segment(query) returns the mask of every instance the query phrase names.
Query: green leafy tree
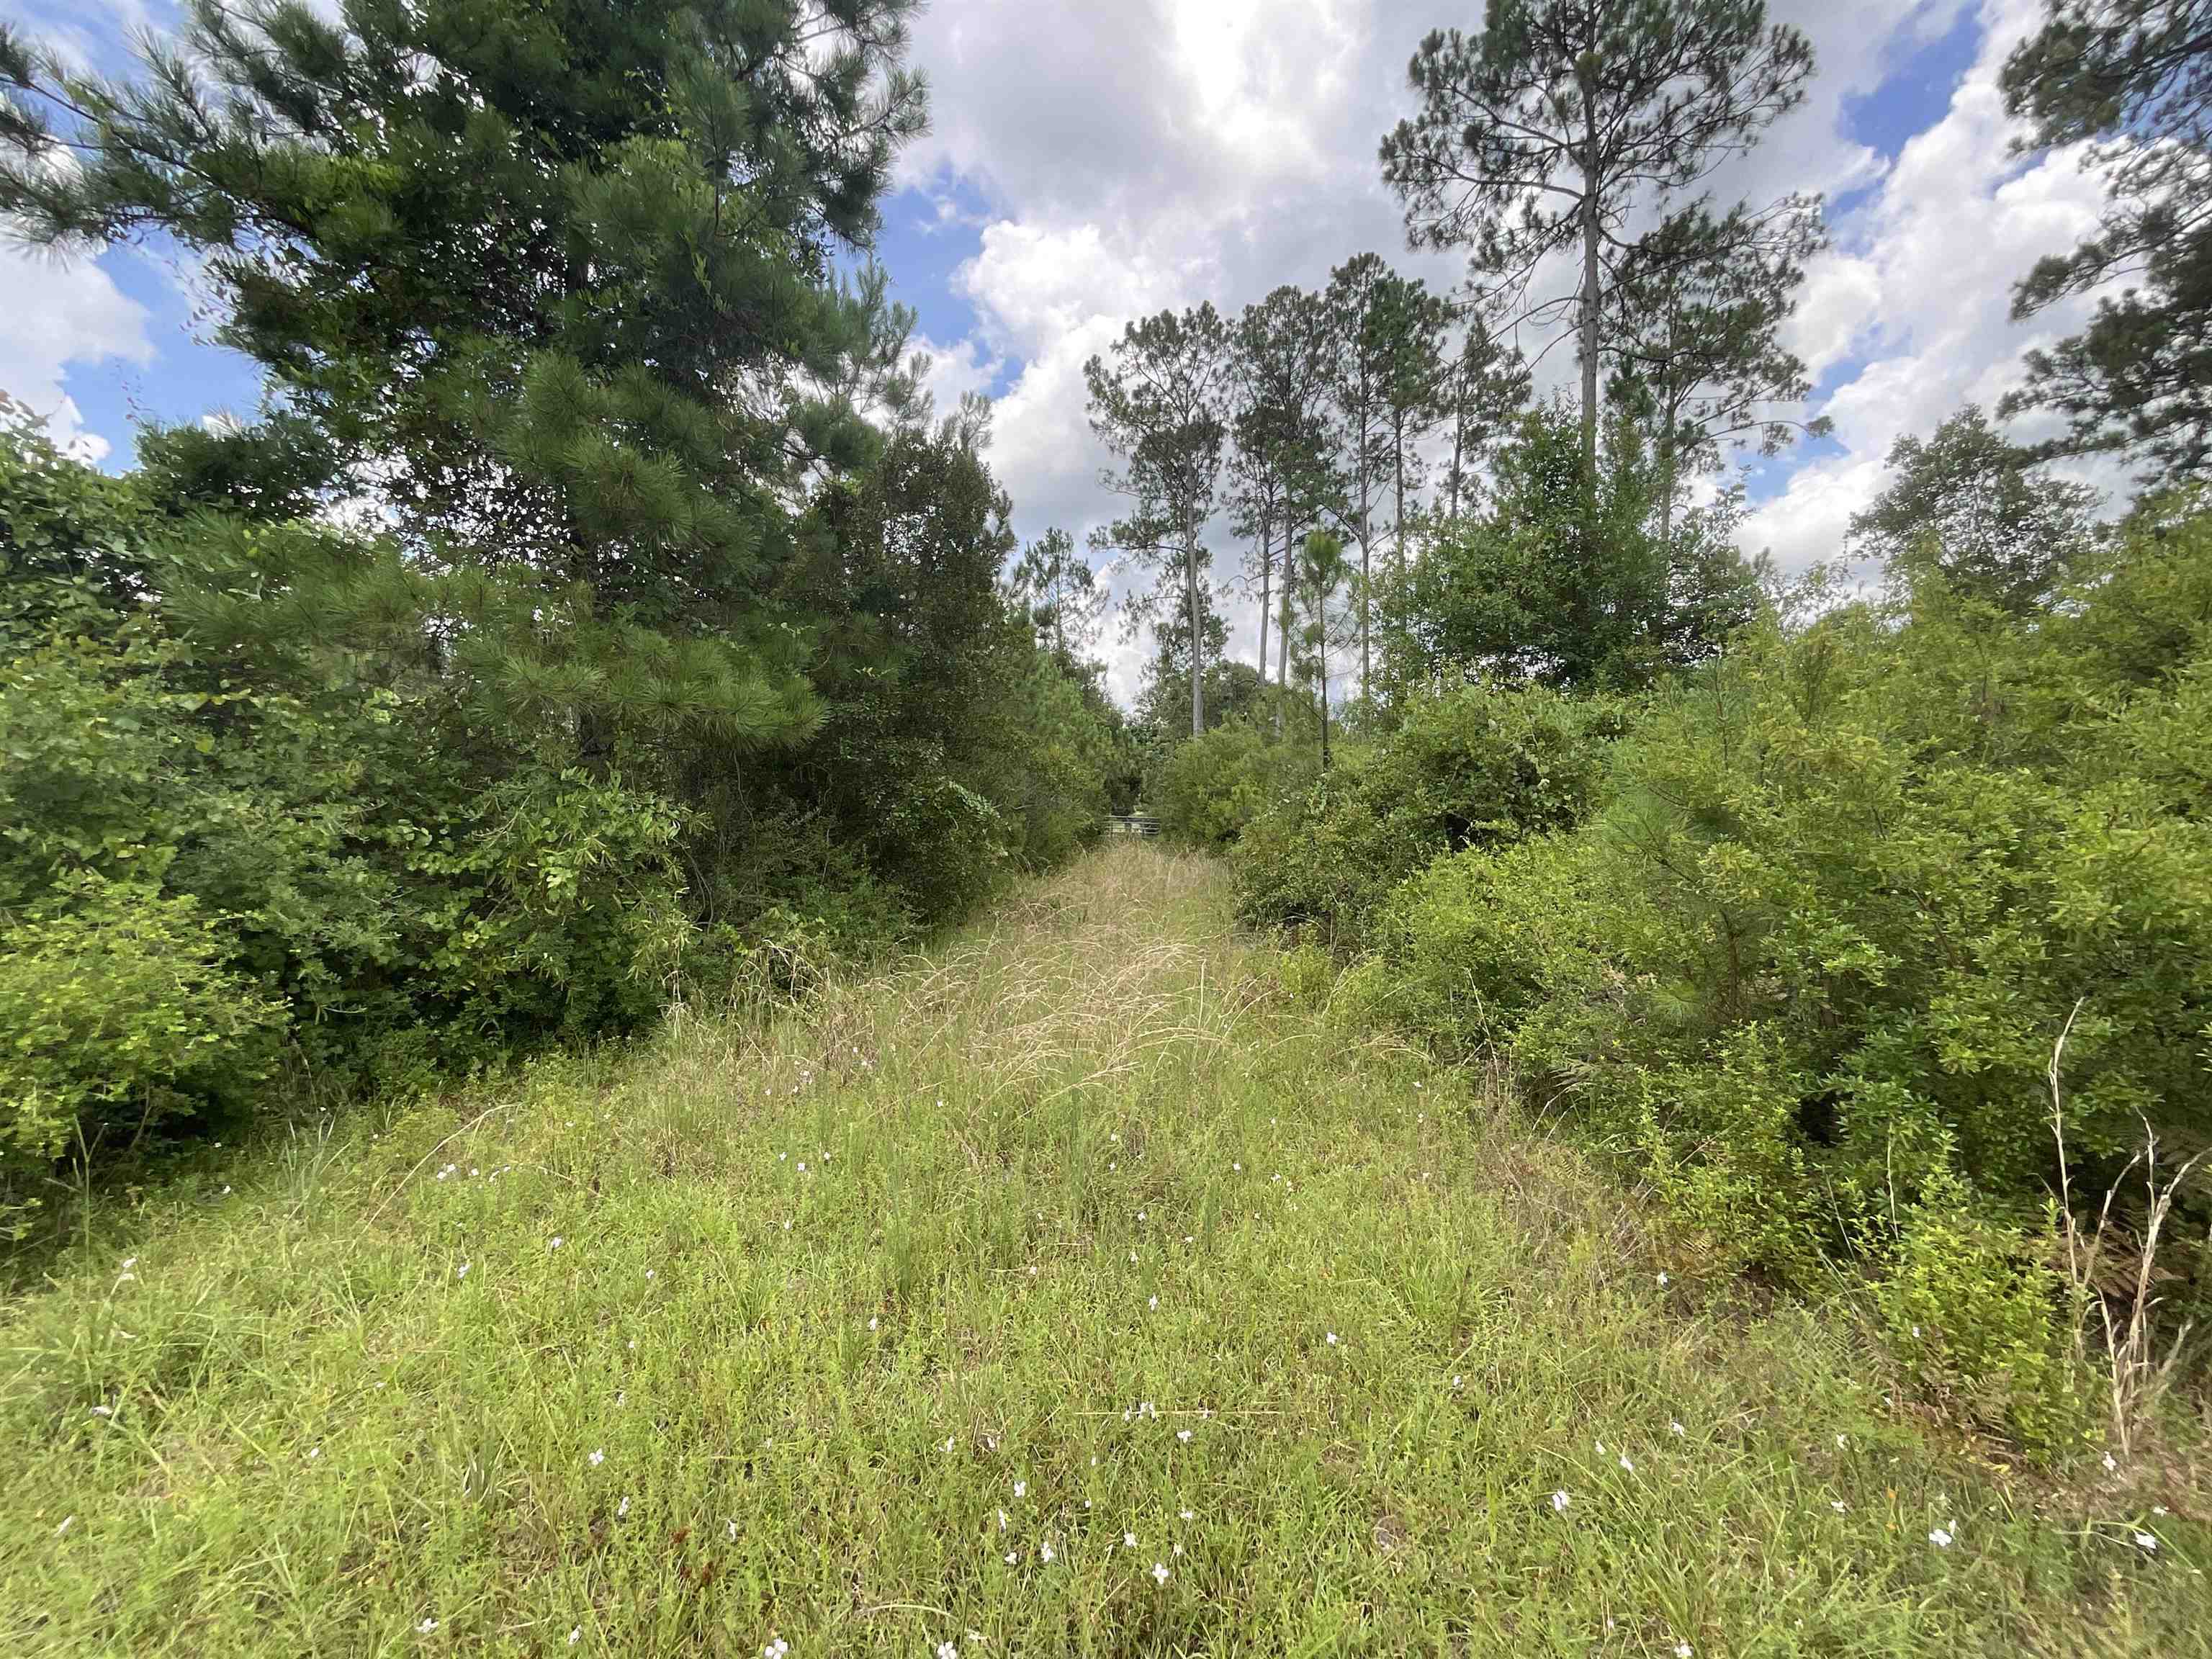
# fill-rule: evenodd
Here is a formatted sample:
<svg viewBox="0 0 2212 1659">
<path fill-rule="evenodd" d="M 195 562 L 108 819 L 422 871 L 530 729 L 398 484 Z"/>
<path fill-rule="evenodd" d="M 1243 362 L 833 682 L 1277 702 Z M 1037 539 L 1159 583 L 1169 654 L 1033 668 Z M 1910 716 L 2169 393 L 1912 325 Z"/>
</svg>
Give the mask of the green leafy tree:
<svg viewBox="0 0 2212 1659">
<path fill-rule="evenodd" d="M 1475 295 L 1495 319 L 1571 325 L 1578 342 L 1581 371 L 1580 430 L 1586 472 L 1597 471 L 1602 364 L 1611 356 L 1604 330 L 1609 289 L 1641 239 L 1632 227 L 1756 140 L 1767 126 L 1802 100 L 1813 61 L 1808 44 L 1796 28 L 1768 23 L 1762 0 L 1489 0 L 1480 31 L 1437 30 L 1424 39 L 1407 70 L 1420 107 L 1382 141 L 1383 176 L 1402 199 L 1414 246 L 1468 249 Z M 1571 256 L 1577 282 L 1567 294 L 1537 294 L 1535 285 L 1561 254 Z"/>
<path fill-rule="evenodd" d="M 2053 452 L 2120 452 L 2138 459 L 2150 482 L 2198 476 L 2212 454 L 2212 3 L 2205 0 L 2046 0 L 2044 25 L 2008 58 L 2002 82 L 2008 111 L 2032 120 L 2036 146 L 2086 144 L 2085 162 L 2104 175 L 2109 198 L 2099 228 L 2070 252 L 2045 257 L 2014 289 L 2014 315 L 2020 319 L 2117 280 L 2129 284 L 2118 296 L 2101 298 L 2086 330 L 2051 348 L 2027 354 L 2028 384 L 2006 400 L 2001 412 L 2044 405 L 2067 416 L 2068 430 Z"/>
<path fill-rule="evenodd" d="M 2094 543 L 2094 516 L 2100 498 L 2091 487 L 2050 475 L 2031 449 L 2014 444 L 1992 426 L 1980 406 L 1970 404 L 1943 422 L 1926 441 L 1908 435 L 1896 441 L 1887 460 L 1895 477 L 1875 502 L 1850 520 L 1853 549 L 1907 571 L 1928 561 L 1956 591 L 2021 617 L 2048 604 Z"/>
<path fill-rule="evenodd" d="M 1202 534 L 1214 506 L 1224 445 L 1231 369 L 1229 330 L 1209 302 L 1180 313 L 1167 310 L 1129 325 L 1108 356 L 1092 356 L 1085 369 L 1092 429 L 1121 465 L 1102 480 L 1131 503 L 1127 514 L 1093 535 L 1096 544 L 1127 551 L 1176 586 L 1188 636 L 1204 641 L 1200 623 L 1208 556 Z M 1188 654 L 1191 732 L 1197 735 L 1206 727 L 1203 684 L 1206 652 Z"/>
</svg>

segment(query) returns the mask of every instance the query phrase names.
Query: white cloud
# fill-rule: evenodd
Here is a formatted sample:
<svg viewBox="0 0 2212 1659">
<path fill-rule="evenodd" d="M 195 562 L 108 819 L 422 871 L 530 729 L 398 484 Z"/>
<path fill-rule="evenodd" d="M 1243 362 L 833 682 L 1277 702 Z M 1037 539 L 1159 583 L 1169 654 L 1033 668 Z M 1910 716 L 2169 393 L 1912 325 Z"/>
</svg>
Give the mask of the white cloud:
<svg viewBox="0 0 2212 1659">
<path fill-rule="evenodd" d="M 2099 184 L 2069 152 L 2024 161 L 2009 152 L 2018 128 L 2004 113 L 1997 81 L 2005 56 L 2041 15 L 2037 0 L 1986 0 L 1982 46 L 1941 119 L 1907 142 L 1877 191 L 1837 229 L 1842 250 L 1823 260 L 1808 282 L 1806 304 L 1795 322 L 1795 343 L 1823 365 L 1856 356 L 1864 365 L 1825 404 L 1844 452 L 1798 467 L 1781 492 L 1753 514 L 1745 532 L 1750 546 L 1770 548 L 1784 570 L 1840 555 L 1848 520 L 1881 489 L 1887 452 L 1900 435 L 1927 433 L 1966 399 L 1992 404 L 2019 381 L 2022 350 L 2069 331 L 2094 301 L 2087 297 L 2021 325 L 2009 319 L 2009 289 L 2041 255 L 2070 246 L 2096 220 L 2101 199 Z"/>
<path fill-rule="evenodd" d="M 94 461 L 109 452 L 106 440 L 84 430 L 79 409 L 64 390 L 68 366 L 118 359 L 144 366 L 154 357 L 145 308 L 120 291 L 105 270 L 89 258 L 61 261 L 41 252 L 0 246 L 0 289 L 9 300 L 0 310 L 0 389 L 45 418 L 56 440 Z"/>
</svg>

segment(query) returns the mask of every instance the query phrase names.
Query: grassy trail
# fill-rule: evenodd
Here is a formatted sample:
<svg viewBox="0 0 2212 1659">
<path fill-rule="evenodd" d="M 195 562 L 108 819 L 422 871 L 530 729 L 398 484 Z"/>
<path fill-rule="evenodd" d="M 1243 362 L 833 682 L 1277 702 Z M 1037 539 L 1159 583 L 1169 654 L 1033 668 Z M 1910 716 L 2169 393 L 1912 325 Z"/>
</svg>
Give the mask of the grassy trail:
<svg viewBox="0 0 2212 1659">
<path fill-rule="evenodd" d="M 1264 957 L 1232 934 L 1216 867 L 1127 844 L 1029 891 L 941 951 L 766 1025 L 694 1018 L 639 1053 L 544 1066 L 521 1082 L 253 1152 L 122 1215 L 0 1309 L 0 1654 L 518 1654 L 910 1655 L 1828 1655 L 2204 1651 L 2205 1517 L 2131 1470 L 2063 1492 L 1968 1461 L 1888 1401 L 1881 1362 L 1842 1319 L 1735 1310 L 1572 1152 L 1498 1120 L 1409 1054 L 1354 1042 L 1284 996 Z"/>
</svg>

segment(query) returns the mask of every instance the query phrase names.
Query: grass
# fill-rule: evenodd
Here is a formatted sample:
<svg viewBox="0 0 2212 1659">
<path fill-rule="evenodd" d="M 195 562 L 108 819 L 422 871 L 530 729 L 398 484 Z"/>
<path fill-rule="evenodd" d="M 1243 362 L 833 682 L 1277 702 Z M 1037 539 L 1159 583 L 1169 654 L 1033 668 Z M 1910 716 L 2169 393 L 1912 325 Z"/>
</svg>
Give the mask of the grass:
<svg viewBox="0 0 2212 1659">
<path fill-rule="evenodd" d="M 0 1492 L 0 1650 L 10 1654 L 1831 1654 L 2203 1653 L 2212 1637 L 2203 1493 L 2148 1469 L 2086 1470 L 2069 1485 L 2008 1468 L 1918 1420 L 1852 1321 L 1703 1283 L 1621 1190 L 1406 1052 L 1347 1038 L 1283 993 L 1267 955 L 1234 936 L 1214 866 L 1123 844 L 1028 892 L 942 951 L 770 1022 L 687 1018 L 641 1051 L 545 1064 L 518 1083 L 261 1148 L 106 1220 L 0 1311 L 8 1480 Z"/>
</svg>

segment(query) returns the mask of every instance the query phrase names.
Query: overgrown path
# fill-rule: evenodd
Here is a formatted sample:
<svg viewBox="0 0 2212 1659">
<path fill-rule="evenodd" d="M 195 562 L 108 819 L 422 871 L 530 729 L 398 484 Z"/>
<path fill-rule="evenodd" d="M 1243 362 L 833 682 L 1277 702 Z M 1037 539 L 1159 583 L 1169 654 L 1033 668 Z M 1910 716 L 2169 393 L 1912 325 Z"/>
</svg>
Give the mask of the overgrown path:
<svg viewBox="0 0 2212 1659">
<path fill-rule="evenodd" d="M 1836 1654 L 2201 1650 L 2211 1620 L 2186 1540 L 2147 1553 L 2131 1534 L 2160 1522 L 2125 1478 L 2083 1493 L 1973 1470 L 1889 1401 L 1878 1358 L 1838 1316 L 1738 1313 L 1574 1154 L 1499 1121 L 1411 1055 L 1353 1041 L 1283 992 L 1267 956 L 1234 937 L 1213 866 L 1126 843 L 1025 894 L 941 952 L 772 1022 L 691 1018 L 643 1053 L 545 1066 L 522 1084 L 262 1151 L 108 1223 L 76 1257 L 7 1307 L 1 1431 L 15 1466 L 0 1500 L 0 1650 L 11 1654 Z"/>
</svg>

